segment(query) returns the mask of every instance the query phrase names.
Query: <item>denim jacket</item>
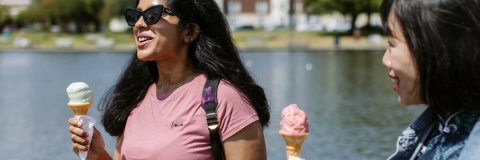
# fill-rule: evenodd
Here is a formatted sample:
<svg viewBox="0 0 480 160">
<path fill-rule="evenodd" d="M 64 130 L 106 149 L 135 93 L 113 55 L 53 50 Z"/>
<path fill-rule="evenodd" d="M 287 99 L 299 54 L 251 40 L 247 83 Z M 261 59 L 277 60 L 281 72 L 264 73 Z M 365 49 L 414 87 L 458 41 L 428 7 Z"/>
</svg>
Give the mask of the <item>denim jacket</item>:
<svg viewBox="0 0 480 160">
<path fill-rule="evenodd" d="M 478 111 L 461 111 L 451 115 L 446 121 L 444 120 L 435 113 L 432 108 L 428 107 L 407 129 L 402 132 L 403 135 L 398 137 L 396 145 L 397 147 L 396 152 L 386 160 L 422 160 L 426 159 L 430 160 L 439 159 L 478 160 L 480 160 L 480 120 Z"/>
</svg>

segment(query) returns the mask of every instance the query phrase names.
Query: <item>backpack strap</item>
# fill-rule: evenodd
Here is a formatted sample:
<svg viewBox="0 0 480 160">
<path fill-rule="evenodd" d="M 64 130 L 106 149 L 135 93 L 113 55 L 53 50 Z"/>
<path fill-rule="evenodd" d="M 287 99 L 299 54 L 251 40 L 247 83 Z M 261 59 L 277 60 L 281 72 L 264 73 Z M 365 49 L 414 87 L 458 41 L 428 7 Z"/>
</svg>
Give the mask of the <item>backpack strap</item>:
<svg viewBox="0 0 480 160">
<path fill-rule="evenodd" d="M 222 160 L 224 156 L 223 149 L 219 135 L 219 125 L 217 117 L 216 110 L 218 104 L 217 97 L 217 91 L 220 79 L 208 77 L 203 89 L 202 94 L 201 106 L 205 110 L 206 114 L 207 123 L 210 135 L 210 140 L 212 148 L 214 160 Z"/>
</svg>

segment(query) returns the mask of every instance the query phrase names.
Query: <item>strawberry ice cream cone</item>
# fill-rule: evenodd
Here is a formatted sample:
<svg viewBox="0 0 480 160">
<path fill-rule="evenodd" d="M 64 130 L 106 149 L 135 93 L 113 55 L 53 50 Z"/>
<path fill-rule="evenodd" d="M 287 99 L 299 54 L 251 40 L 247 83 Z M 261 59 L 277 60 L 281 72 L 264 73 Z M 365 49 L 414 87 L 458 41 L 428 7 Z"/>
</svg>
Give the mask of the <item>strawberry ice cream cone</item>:
<svg viewBox="0 0 480 160">
<path fill-rule="evenodd" d="M 292 104 L 283 109 L 282 114 L 282 119 L 280 123 L 281 129 L 279 132 L 285 140 L 286 146 L 287 156 L 287 160 L 291 156 L 296 157 L 300 157 L 300 153 L 303 143 L 309 134 L 308 120 L 305 113 L 301 110 L 294 104 Z"/>
</svg>

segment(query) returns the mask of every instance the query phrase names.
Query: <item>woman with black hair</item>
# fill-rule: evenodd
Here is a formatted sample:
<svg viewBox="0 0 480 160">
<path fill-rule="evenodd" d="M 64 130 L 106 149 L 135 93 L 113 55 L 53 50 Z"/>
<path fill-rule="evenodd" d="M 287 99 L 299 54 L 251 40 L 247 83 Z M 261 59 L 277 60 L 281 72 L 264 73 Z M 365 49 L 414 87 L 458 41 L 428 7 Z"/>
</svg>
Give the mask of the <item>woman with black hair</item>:
<svg viewBox="0 0 480 160">
<path fill-rule="evenodd" d="M 394 83 L 393 88 L 398 94 L 398 100 L 400 104 L 405 106 L 419 104 L 424 104 L 428 106 L 424 113 L 419 117 L 403 132 L 403 136 L 399 136 L 397 143 L 397 151 L 387 159 L 396 160 L 414 159 L 421 160 L 433 160 L 480 159 L 480 123 L 479 119 L 480 109 L 480 0 L 384 0 L 381 7 L 381 15 L 384 28 L 389 40 L 389 46 L 382 60 L 384 65 L 390 69 L 389 75 Z"/>
<path fill-rule="evenodd" d="M 125 9 L 125 17 L 128 25 L 133 26 L 133 31 L 137 46 L 135 53 L 118 81 L 102 99 L 101 107 L 104 111 L 102 121 L 108 134 L 118 137 L 113 159 L 213 159 L 218 150 L 212 151 L 215 138 L 210 136 L 217 132 L 223 159 L 244 159 L 255 160 L 266 159 L 266 150 L 263 129 L 269 122 L 269 109 L 265 94 L 262 88 L 256 84 L 241 62 L 237 49 L 232 40 L 227 22 L 214 0 L 138 0 L 135 9 Z M 89 151 L 87 159 L 112 159 L 105 150 L 102 135 L 95 129 L 91 142 L 86 140 L 87 133 L 80 128 L 81 124 L 73 118 L 69 120 L 72 136 L 72 147 L 75 153 L 79 151 Z M 206 113 L 210 102 L 214 102 L 216 106 L 212 113 Z M 206 83 L 216 79 L 217 84 L 207 87 Z M 208 127 L 216 126 L 220 126 L 213 133 Z"/>
</svg>

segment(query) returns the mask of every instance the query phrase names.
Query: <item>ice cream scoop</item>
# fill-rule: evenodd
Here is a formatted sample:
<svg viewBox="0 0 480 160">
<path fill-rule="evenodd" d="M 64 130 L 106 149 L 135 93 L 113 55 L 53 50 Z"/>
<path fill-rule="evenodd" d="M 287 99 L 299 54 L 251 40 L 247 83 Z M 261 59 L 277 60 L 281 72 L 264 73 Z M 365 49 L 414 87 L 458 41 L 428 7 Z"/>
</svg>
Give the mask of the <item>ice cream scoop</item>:
<svg viewBox="0 0 480 160">
<path fill-rule="evenodd" d="M 87 115 L 88 110 L 90 107 L 93 101 L 92 94 L 93 96 L 92 92 L 87 84 L 83 82 L 74 82 L 69 85 L 66 90 L 68 95 L 69 100 L 68 104 L 72 109 L 75 115 Z"/>
<path fill-rule="evenodd" d="M 87 84 L 83 82 L 74 82 L 69 85 L 66 90 L 69 98 L 69 103 L 92 103 L 92 92 Z"/>
<path fill-rule="evenodd" d="M 282 112 L 280 126 L 281 128 L 279 132 L 285 140 L 286 146 L 287 155 L 287 159 L 292 156 L 293 157 L 300 157 L 300 153 L 303 142 L 308 137 L 309 133 L 309 129 L 308 120 L 306 115 L 304 111 L 300 110 L 296 104 L 291 104 L 284 108 Z"/>
<path fill-rule="evenodd" d="M 283 109 L 281 117 L 282 117 L 280 124 L 281 129 L 280 131 L 281 133 L 299 135 L 309 134 L 309 129 L 308 120 L 306 115 L 304 111 L 300 110 L 296 104 L 290 104 L 290 105 L 286 107 Z"/>
</svg>

